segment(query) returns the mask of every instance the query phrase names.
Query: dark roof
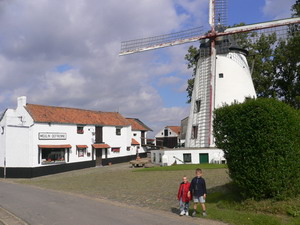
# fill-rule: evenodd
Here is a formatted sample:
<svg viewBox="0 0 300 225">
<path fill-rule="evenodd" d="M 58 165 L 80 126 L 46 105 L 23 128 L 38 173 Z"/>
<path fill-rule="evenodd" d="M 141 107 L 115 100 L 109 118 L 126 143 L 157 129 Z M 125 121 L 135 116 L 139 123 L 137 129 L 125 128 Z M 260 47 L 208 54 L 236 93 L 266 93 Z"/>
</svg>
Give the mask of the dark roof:
<svg viewBox="0 0 300 225">
<path fill-rule="evenodd" d="M 128 122 L 131 124 L 132 128 L 132 130 L 141 131 L 152 131 L 152 129 L 145 125 L 143 122 L 136 118 L 127 118 Z"/>
</svg>

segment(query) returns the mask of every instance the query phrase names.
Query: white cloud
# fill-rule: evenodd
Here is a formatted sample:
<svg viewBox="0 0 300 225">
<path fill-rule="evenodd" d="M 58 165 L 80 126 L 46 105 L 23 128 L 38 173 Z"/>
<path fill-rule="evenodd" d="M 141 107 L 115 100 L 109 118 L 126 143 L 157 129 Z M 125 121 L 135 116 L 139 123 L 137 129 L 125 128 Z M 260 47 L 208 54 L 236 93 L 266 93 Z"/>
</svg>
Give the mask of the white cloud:
<svg viewBox="0 0 300 225">
<path fill-rule="evenodd" d="M 179 78 L 174 76 L 169 76 L 171 77 L 164 77 L 160 78 L 158 84 L 161 86 L 165 85 L 176 84 L 182 81 L 183 80 Z"/>
<path fill-rule="evenodd" d="M 168 33 L 179 30 L 187 26 L 200 26 L 202 21 L 207 22 L 207 0 L 166 0 L 162 1 L 144 0 L 112 0 L 108 1 L 88 0 L 12 0 L 1 0 L 0 5 L 0 98 L 0 111 L 8 107 L 15 107 L 17 96 L 26 95 L 29 102 L 39 104 L 65 106 L 108 111 L 120 111 L 124 116 L 137 117 L 158 129 L 167 125 L 179 124 L 181 119 L 187 115 L 188 106 L 165 107 L 159 92 L 150 83 L 161 81 L 165 84 L 172 85 L 180 82 L 184 83 L 191 72 L 187 70 L 184 61 L 187 45 L 160 50 L 163 54 L 156 51 L 121 57 L 118 56 L 121 41 L 131 39 Z M 58 65 L 71 65 L 73 69 L 63 72 L 55 71 Z M 162 78 L 167 74 L 174 74 L 173 81 Z M 176 10 L 177 5 L 182 7 L 185 12 L 180 14 Z"/>
<path fill-rule="evenodd" d="M 270 17 L 273 19 L 278 19 L 287 18 L 291 17 L 291 7 L 294 3 L 295 5 L 295 0 L 265 0 L 265 4 L 263 8 L 263 14 L 264 12 L 265 16 Z"/>
</svg>

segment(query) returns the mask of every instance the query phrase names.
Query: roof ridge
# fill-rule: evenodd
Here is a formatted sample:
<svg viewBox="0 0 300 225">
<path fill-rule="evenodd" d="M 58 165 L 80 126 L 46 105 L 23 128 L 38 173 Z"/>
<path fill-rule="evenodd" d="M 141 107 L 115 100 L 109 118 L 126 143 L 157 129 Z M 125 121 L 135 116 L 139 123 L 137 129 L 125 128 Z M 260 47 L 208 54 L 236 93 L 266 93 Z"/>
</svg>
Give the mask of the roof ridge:
<svg viewBox="0 0 300 225">
<path fill-rule="evenodd" d="M 72 109 L 86 111 L 94 112 L 99 113 L 116 113 L 121 114 L 118 112 L 114 112 L 104 111 L 100 111 L 89 109 L 84 109 L 71 107 L 55 106 L 51 105 L 47 105 L 35 104 L 27 103 L 26 106 L 29 105 L 37 106 L 48 107 L 56 108 L 65 109 Z"/>
<path fill-rule="evenodd" d="M 24 107 L 31 116 L 35 122 L 47 122 L 47 123 L 51 122 L 73 124 L 96 124 L 101 125 L 124 126 L 129 126 L 130 124 L 128 120 L 124 116 L 118 112 L 107 112 L 91 110 L 82 109 L 67 107 L 54 106 L 50 106 L 34 104 L 26 104 L 26 106 Z"/>
</svg>

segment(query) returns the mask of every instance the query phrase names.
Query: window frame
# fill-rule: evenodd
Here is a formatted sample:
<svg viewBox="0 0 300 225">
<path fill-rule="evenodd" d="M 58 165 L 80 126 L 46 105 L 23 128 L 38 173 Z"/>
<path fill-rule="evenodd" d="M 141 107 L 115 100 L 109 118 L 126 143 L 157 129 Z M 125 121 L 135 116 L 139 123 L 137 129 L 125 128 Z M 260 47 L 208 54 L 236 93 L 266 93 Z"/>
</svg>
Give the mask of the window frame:
<svg viewBox="0 0 300 225">
<path fill-rule="evenodd" d="M 111 150 L 111 152 L 116 153 L 120 153 L 121 148 L 119 147 L 112 147 Z"/>
<path fill-rule="evenodd" d="M 186 163 L 191 163 L 192 161 L 192 154 L 190 153 L 183 153 L 183 162 Z M 188 161 L 187 159 L 188 157 Z"/>
<path fill-rule="evenodd" d="M 78 157 L 84 157 L 86 153 L 86 148 L 77 148 Z"/>
<path fill-rule="evenodd" d="M 121 129 L 123 128 L 119 127 L 116 127 L 116 134 L 117 136 L 121 136 L 121 132 L 122 134 Z"/>
<path fill-rule="evenodd" d="M 199 99 L 198 98 L 195 102 L 194 113 L 199 113 L 201 108 L 201 100 Z"/>
<path fill-rule="evenodd" d="M 38 150 L 42 153 L 40 155 L 41 159 L 41 163 L 42 165 L 49 164 L 58 164 L 65 163 L 67 162 L 66 155 L 66 149 L 60 149 L 52 148 L 50 149 L 42 149 Z M 51 154 L 55 156 L 61 154 L 60 155 L 60 158 L 54 159 L 52 159 L 52 157 L 50 157 Z"/>
<path fill-rule="evenodd" d="M 84 126 L 82 125 L 77 125 L 77 134 L 84 134 Z"/>
<path fill-rule="evenodd" d="M 198 137 L 198 126 L 197 125 L 193 125 L 192 128 L 191 135 L 191 139 L 197 139 Z"/>
</svg>

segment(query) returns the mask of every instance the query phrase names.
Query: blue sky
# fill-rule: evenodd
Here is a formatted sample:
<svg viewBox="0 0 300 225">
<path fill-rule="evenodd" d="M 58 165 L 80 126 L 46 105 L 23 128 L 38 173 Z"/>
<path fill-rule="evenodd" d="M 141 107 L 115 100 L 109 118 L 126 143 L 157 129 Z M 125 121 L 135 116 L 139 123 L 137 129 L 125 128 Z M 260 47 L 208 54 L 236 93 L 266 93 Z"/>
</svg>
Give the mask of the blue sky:
<svg viewBox="0 0 300 225">
<path fill-rule="evenodd" d="M 112 0 L 108 1 L 90 0 L 45 0 L 41 1 L 31 0 L 0 0 L 0 112 L 7 108 L 16 108 L 16 97 L 26 95 L 29 103 L 71 107 L 107 111 L 118 111 L 128 117 L 137 117 L 143 121 L 156 132 L 163 127 L 169 125 L 179 125 L 181 120 L 189 114 L 189 106 L 186 102 L 186 81 L 191 77 L 192 71 L 187 70 L 184 57 L 190 44 L 125 56 L 118 56 L 121 41 L 169 33 L 200 26 L 208 27 L 208 0 Z M 229 25 L 242 22 L 251 23 L 288 17 L 290 13 L 290 7 L 296 0 L 228 0 L 228 19 Z"/>
</svg>

